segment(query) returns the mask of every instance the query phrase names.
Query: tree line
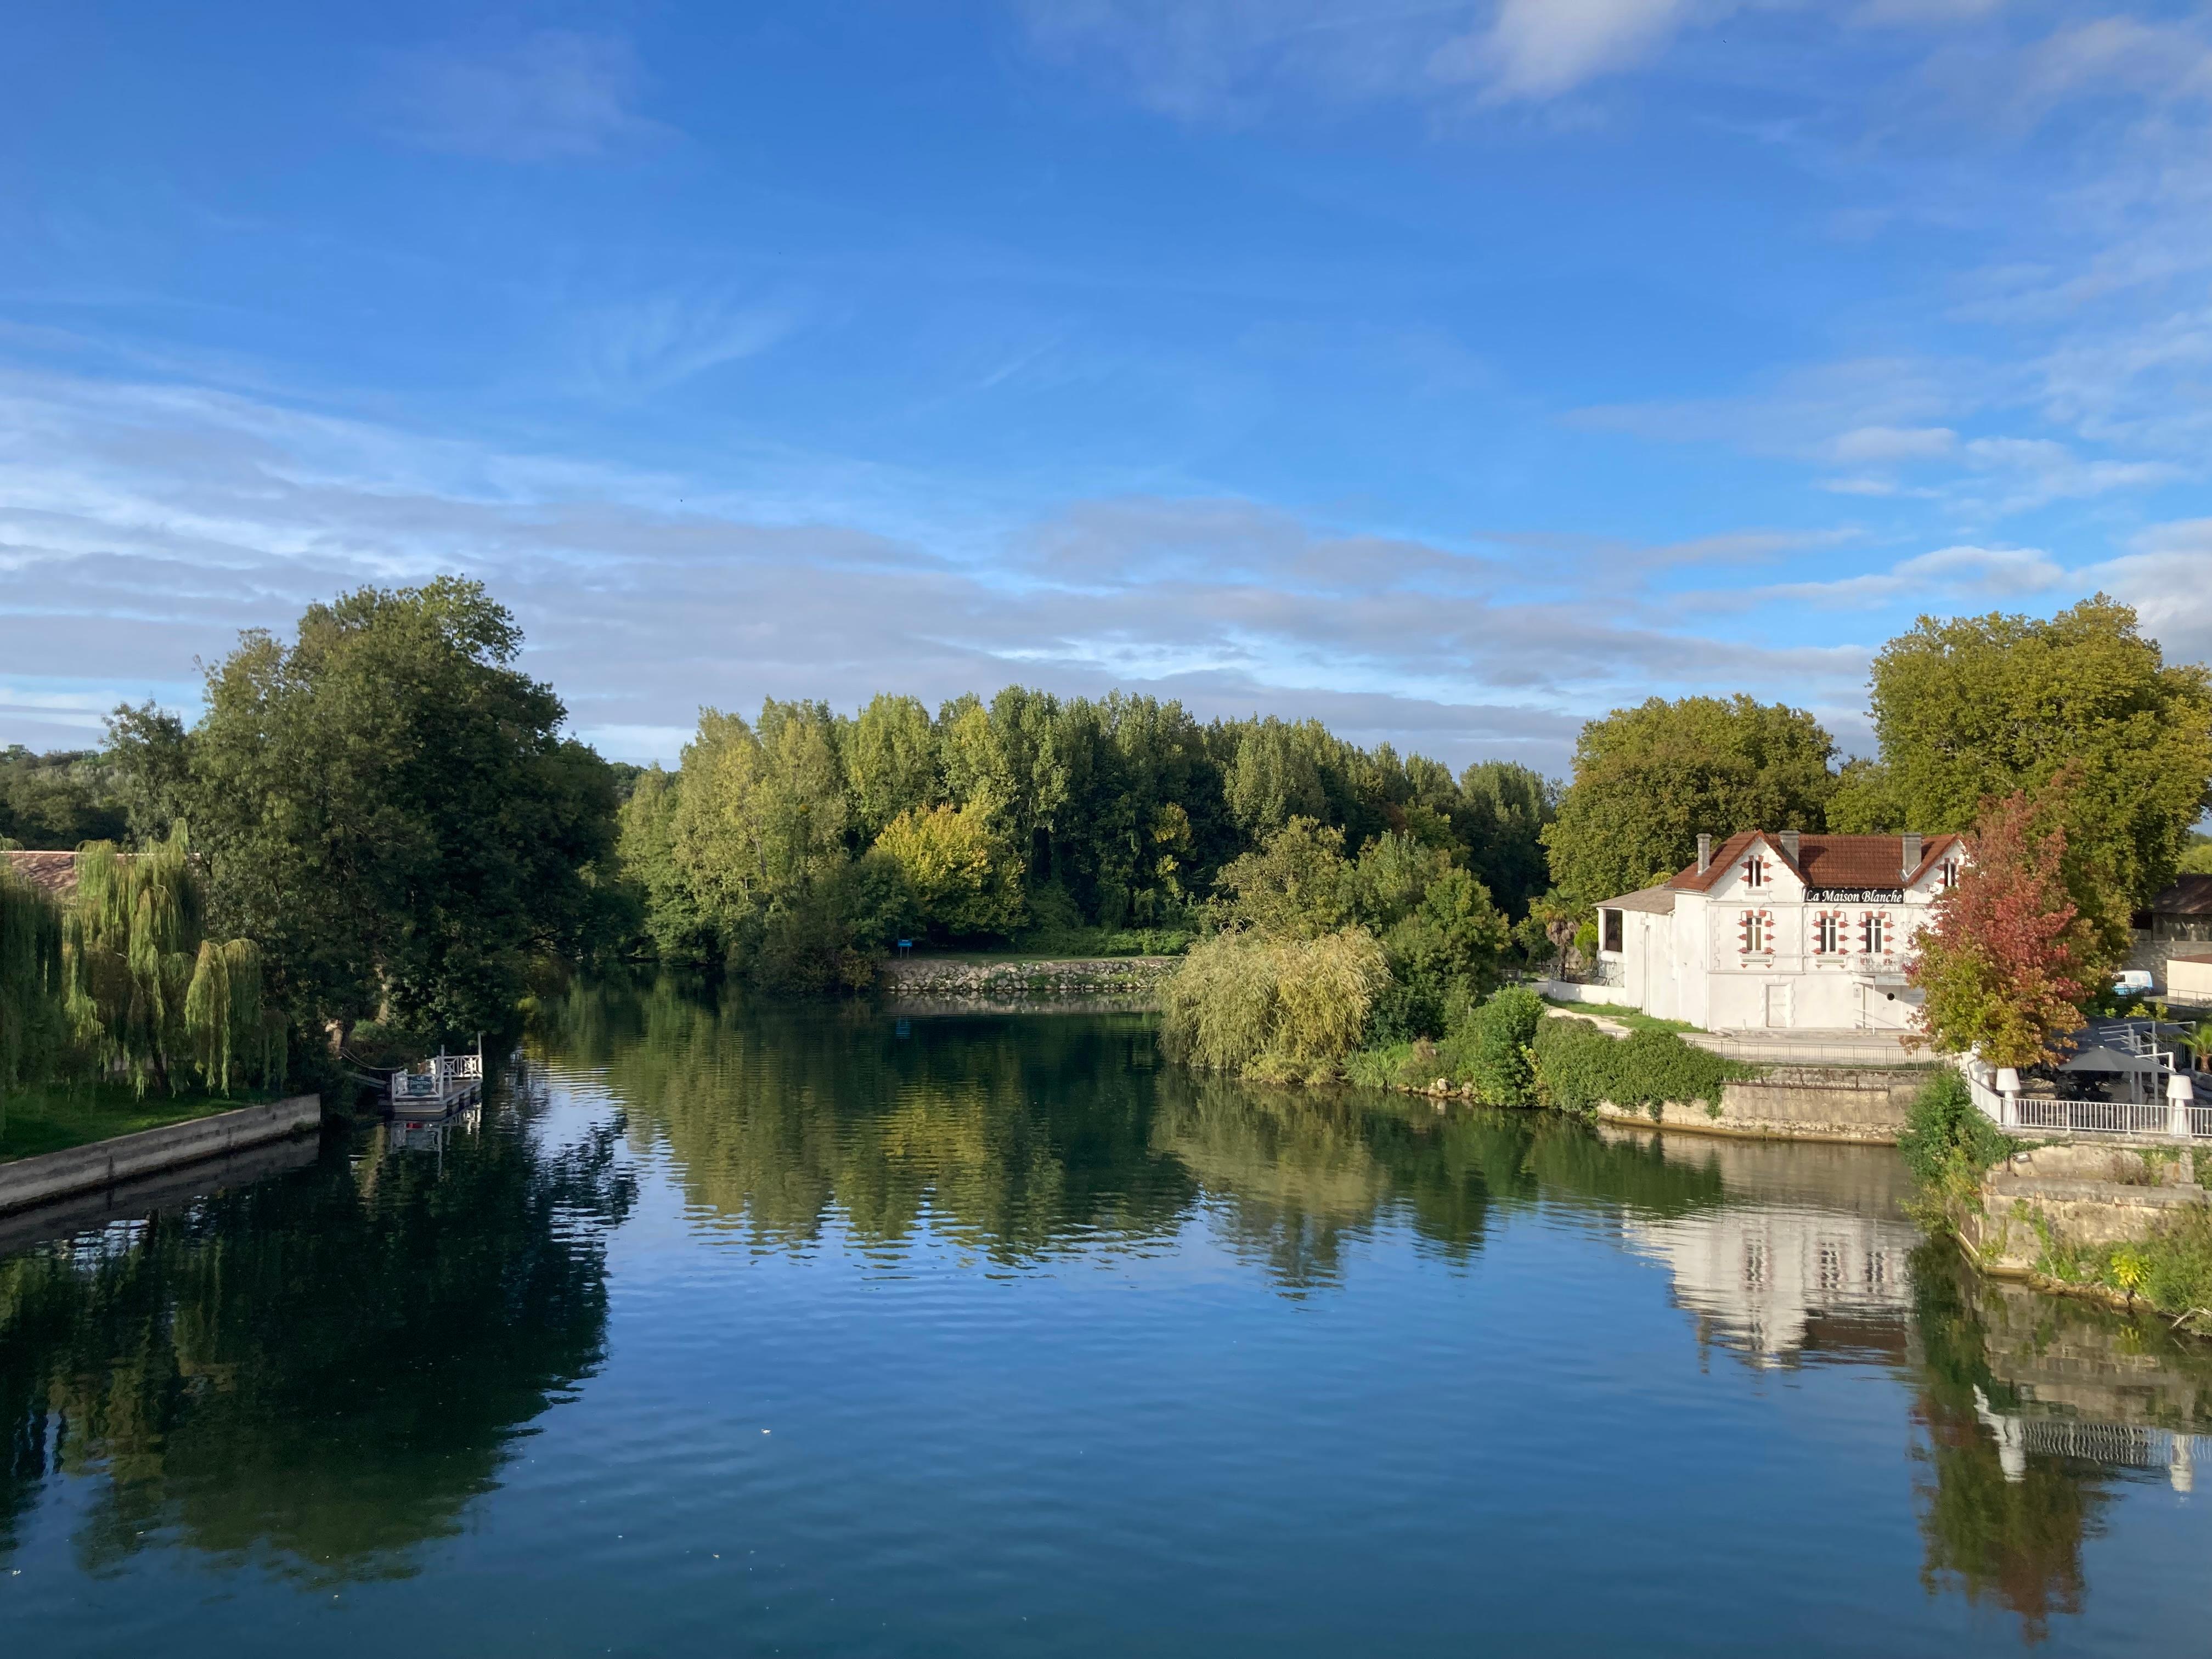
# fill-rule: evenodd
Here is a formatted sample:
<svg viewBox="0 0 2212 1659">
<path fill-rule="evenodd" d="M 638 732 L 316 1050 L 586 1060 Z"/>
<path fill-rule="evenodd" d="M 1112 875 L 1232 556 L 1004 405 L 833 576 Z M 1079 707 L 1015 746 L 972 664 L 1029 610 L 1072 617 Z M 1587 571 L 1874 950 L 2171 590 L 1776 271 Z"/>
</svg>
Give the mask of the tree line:
<svg viewBox="0 0 2212 1659">
<path fill-rule="evenodd" d="M 757 720 L 707 709 L 678 769 L 641 774 L 623 812 L 619 857 L 641 897 L 645 931 L 662 960 L 723 963 L 754 978 L 812 988 L 872 976 L 873 956 L 898 938 L 940 945 L 1021 943 L 1059 950 L 1172 949 L 1218 923 L 1226 874 L 1293 824 L 1332 837 L 1346 851 L 1401 842 L 1460 871 L 1510 918 L 1522 915 L 1547 884 L 1540 836 L 1553 812 L 1554 788 L 1531 768 L 1490 761 L 1454 773 L 1437 761 L 1345 742 L 1316 722 L 1261 719 L 1200 722 L 1176 702 L 1118 693 L 1093 701 L 1010 686 L 989 699 L 964 695 L 932 712 L 915 697 L 881 693 L 851 717 L 817 702 L 766 702 Z"/>
<path fill-rule="evenodd" d="M 1219 994 L 1244 997 L 1220 1041 L 1286 1075 L 1328 1069 L 1345 1043 L 1445 1036 L 1516 959 L 1565 947 L 1600 901 L 1665 878 L 1692 860 L 1699 832 L 1974 830 L 1995 803 L 2021 797 L 2041 817 L 2033 845 L 2081 940 L 2072 984 L 2125 947 L 2130 913 L 2209 851 L 2195 831 L 2212 779 L 2212 690 L 2202 665 L 2167 663 L 2128 608 L 2100 596 L 2045 619 L 2007 615 L 1923 621 L 1877 655 L 1869 692 L 1878 754 L 1849 763 L 1812 713 L 1749 697 L 1653 699 L 1586 725 L 1565 787 L 1510 761 L 1464 768 L 1343 740 L 1314 720 L 1199 720 L 1176 702 L 1127 694 L 1067 698 L 1019 686 L 939 705 L 885 692 L 848 715 L 816 701 L 767 701 L 753 720 L 708 708 L 674 769 L 611 764 L 569 734 L 559 696 L 519 668 L 520 629 L 479 584 L 447 577 L 414 589 L 364 589 L 309 608 L 289 641 L 256 630 L 206 671 L 203 713 L 191 726 L 149 706 L 118 710 L 101 751 L 61 757 L 0 756 L 0 836 L 35 847 L 99 832 L 149 848 L 186 826 L 212 936 L 253 942 L 265 998 L 311 1048 L 374 1025 L 435 1039 L 499 1027 L 546 963 L 655 959 L 802 992 L 864 984 L 895 942 L 1077 951 L 1176 950 L 1205 940 Z"/>
</svg>

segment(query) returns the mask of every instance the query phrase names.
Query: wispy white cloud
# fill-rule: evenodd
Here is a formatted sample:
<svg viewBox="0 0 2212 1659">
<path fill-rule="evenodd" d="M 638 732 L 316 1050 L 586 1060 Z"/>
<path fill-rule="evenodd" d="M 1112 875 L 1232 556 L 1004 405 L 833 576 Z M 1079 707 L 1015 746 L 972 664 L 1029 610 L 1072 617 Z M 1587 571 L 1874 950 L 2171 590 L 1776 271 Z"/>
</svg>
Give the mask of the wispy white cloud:
<svg viewBox="0 0 2212 1659">
<path fill-rule="evenodd" d="M 1843 465 L 1863 465 L 1935 459 L 1948 456 L 1958 449 L 1958 433 L 1947 427 L 1907 428 L 1869 425 L 1842 433 L 1829 442 L 1829 456 Z"/>
<path fill-rule="evenodd" d="M 2096 586 L 2135 606 L 2147 630 L 2159 639 L 2170 659 L 2212 662 L 2212 519 L 2196 519 L 2151 526 L 2133 538 L 2130 552 L 2089 568 L 2083 574 Z"/>
<path fill-rule="evenodd" d="M 2007 0 L 1866 0 L 1856 14 L 1856 21 L 1866 24 L 1917 26 L 1950 24 L 1989 16 L 2007 3 Z"/>
<path fill-rule="evenodd" d="M 2159 456 L 2089 454 L 2058 439 L 1996 432 L 1970 437 L 1936 420 L 2035 413 L 2039 389 L 2033 370 L 2008 372 L 1975 364 L 1887 360 L 1826 365 L 1780 375 L 1769 388 L 1731 398 L 1595 407 L 1577 411 L 1570 420 L 1591 429 L 1621 431 L 1658 442 L 1714 442 L 1758 453 L 1852 469 L 1818 479 L 1818 488 L 1834 495 L 1941 501 L 1971 519 L 2010 516 L 2054 502 L 2154 488 L 2202 474 L 2203 466 Z"/>
<path fill-rule="evenodd" d="M 764 694 L 823 696 L 845 707 L 887 685 L 935 698 L 1019 679 L 1079 693 L 1123 684 L 1182 696 L 1200 713 L 1318 713 L 1459 763 L 1485 752 L 1511 752 L 1557 769 L 1581 716 L 1654 690 L 1749 687 L 1769 695 L 1850 700 L 1867 657 L 1864 645 L 1770 646 L 1686 630 L 1647 594 L 1651 582 L 1692 562 L 1757 561 L 1802 538 L 1788 532 L 1733 532 L 1636 555 L 1593 544 L 1573 556 L 1504 558 L 1492 539 L 1460 545 L 1328 528 L 1242 500 L 1078 501 L 977 547 L 973 524 L 890 534 L 739 491 L 479 447 L 234 395 L 0 373 L 0 410 L 18 440 L 0 454 L 0 619 L 15 689 L 35 696 L 112 685 L 129 696 L 190 683 L 191 658 L 219 655 L 242 624 L 284 628 L 307 601 L 363 581 L 405 583 L 447 568 L 477 574 L 514 605 L 532 638 L 531 667 L 562 690 L 582 731 L 635 753 L 661 753 L 702 702 L 742 708 Z M 1595 611 L 1582 598 L 1591 558 L 1613 558 L 1609 605 Z M 0 710 L 0 740 L 21 719 Z"/>
<path fill-rule="evenodd" d="M 2116 14 L 2063 27 L 2021 48 L 2002 79 L 2008 93 L 2019 107 L 2039 117 L 2071 99 L 2124 94 L 2161 99 L 2212 97 L 2212 46 L 2198 25 L 2150 22 Z"/>
<path fill-rule="evenodd" d="M 1735 8 L 1723 4 L 1693 5 L 1691 0 L 1503 0 L 1488 26 L 1445 44 L 1431 61 L 1431 71 L 1444 80 L 1476 82 L 1495 99 L 1541 100 L 1571 91 L 1597 77 L 1634 66 L 1655 53 L 1694 16 L 1709 21 Z"/>
<path fill-rule="evenodd" d="M 622 37 L 549 28 L 496 46 L 439 46 L 391 58 L 380 92 L 392 134 L 425 149 L 498 161 L 524 162 L 596 158 L 624 146 L 667 137 L 670 130 L 638 112 L 645 78 L 633 47 Z"/>
<path fill-rule="evenodd" d="M 1955 545 L 1910 557 L 1887 569 L 1824 580 L 1779 584 L 1759 591 L 1753 599 L 1888 607 L 1901 603 L 1930 605 L 1998 603 L 2052 592 L 2068 584 L 2069 572 L 2041 550 Z"/>
<path fill-rule="evenodd" d="M 1650 60 L 1684 28 L 1717 21 L 1740 9 L 1739 0 L 1468 0 L 1395 5 L 1373 0 L 1016 0 L 1035 40 L 1052 58 L 1091 67 L 1111 63 L 1139 99 L 1185 119 L 1252 119 L 1283 103 L 1462 98 L 1468 91 L 1496 102 L 1549 100 Z"/>
<path fill-rule="evenodd" d="M 792 299 L 744 301 L 727 295 L 670 290 L 582 314 L 577 325 L 582 381 L 589 391 L 621 395 L 661 391 L 720 365 L 760 355 L 789 337 L 799 325 L 804 307 Z"/>
</svg>

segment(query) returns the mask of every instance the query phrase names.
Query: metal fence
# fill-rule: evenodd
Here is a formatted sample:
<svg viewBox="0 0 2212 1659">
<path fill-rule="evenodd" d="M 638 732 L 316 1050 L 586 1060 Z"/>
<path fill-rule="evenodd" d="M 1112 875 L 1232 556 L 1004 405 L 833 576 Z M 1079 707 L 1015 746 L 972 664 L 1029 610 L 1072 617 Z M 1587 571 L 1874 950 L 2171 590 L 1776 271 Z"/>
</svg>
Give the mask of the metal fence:
<svg viewBox="0 0 2212 1659">
<path fill-rule="evenodd" d="M 1995 1089 L 1993 1070 L 1969 1058 L 1959 1065 L 1974 1103 L 1985 1116 L 2002 1127 L 2048 1133 L 2162 1137 L 2174 1139 L 2212 1139 L 2212 1106 L 2157 1100 L 2137 1103 L 2067 1099 L 2020 1094 L 2007 1096 Z"/>
<path fill-rule="evenodd" d="M 2165 1135 L 2181 1132 L 2175 1110 L 2164 1102 L 2142 1103 L 2068 1100 L 2022 1096 L 2012 1100 L 2010 1127 L 2102 1133 Z M 2212 1135 L 2212 1111 L 2200 1127 L 2196 1114 L 2203 1109 L 2189 1108 L 2183 1115 L 2188 1133 Z"/>
</svg>

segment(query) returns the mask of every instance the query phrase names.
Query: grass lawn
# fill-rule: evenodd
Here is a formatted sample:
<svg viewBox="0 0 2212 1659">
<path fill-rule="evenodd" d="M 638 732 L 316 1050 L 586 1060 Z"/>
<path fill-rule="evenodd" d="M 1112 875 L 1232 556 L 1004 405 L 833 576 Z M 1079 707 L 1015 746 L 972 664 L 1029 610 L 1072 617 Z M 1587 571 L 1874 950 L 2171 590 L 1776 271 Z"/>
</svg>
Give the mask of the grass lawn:
<svg viewBox="0 0 2212 1659">
<path fill-rule="evenodd" d="M 161 1096 L 149 1091 L 143 1099 L 127 1085 L 103 1084 L 15 1090 L 0 1097 L 0 1164 L 234 1109 L 257 1102 L 249 1098 Z"/>
<path fill-rule="evenodd" d="M 1592 1015 L 1609 1019 L 1632 1030 L 1659 1030 L 1678 1032 L 1696 1032 L 1702 1029 L 1689 1023 L 1650 1016 L 1635 1009 L 1618 1005 L 1562 1001 L 1545 998 L 1547 1006 L 1571 1012 Z"/>
</svg>

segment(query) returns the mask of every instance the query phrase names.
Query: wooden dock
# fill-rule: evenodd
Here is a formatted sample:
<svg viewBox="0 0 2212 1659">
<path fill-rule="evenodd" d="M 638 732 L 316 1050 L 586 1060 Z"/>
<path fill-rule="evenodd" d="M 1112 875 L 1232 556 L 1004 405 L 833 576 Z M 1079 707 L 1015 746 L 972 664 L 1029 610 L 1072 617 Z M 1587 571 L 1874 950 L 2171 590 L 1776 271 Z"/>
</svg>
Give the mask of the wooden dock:
<svg viewBox="0 0 2212 1659">
<path fill-rule="evenodd" d="M 438 1115 L 477 1103 L 481 1097 L 484 1079 L 481 1048 L 474 1054 L 453 1055 L 442 1053 L 393 1073 L 388 1080 L 387 1108 L 392 1113 L 416 1117 Z"/>
</svg>

